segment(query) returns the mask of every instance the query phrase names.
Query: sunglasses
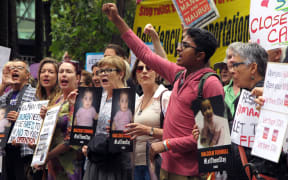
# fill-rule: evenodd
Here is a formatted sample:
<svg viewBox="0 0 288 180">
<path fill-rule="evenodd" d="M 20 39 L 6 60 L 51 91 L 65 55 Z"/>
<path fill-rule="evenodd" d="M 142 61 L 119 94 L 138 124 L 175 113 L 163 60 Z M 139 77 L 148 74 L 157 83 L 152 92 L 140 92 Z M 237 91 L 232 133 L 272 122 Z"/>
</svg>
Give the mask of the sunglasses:
<svg viewBox="0 0 288 180">
<path fill-rule="evenodd" d="M 138 66 L 136 68 L 136 72 L 139 73 L 140 73 L 144 71 L 144 68 L 145 67 L 146 70 L 148 71 L 152 71 L 152 69 L 150 67 L 146 66 Z"/>
</svg>

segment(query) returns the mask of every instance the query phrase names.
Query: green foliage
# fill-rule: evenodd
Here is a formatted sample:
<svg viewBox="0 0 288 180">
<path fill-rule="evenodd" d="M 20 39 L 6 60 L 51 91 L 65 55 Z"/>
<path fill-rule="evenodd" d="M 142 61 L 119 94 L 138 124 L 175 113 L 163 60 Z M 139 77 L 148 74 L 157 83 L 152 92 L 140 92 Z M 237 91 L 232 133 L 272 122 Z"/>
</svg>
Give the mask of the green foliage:
<svg viewBox="0 0 288 180">
<path fill-rule="evenodd" d="M 119 34 L 118 30 L 115 28 L 114 24 L 109 21 L 106 16 L 102 13 L 101 9 L 103 4 L 109 2 L 116 2 L 116 0 L 113 1 L 109 0 L 53 0 L 51 6 L 52 40 L 52 44 L 50 47 L 51 53 L 52 51 L 52 56 L 59 60 L 63 57 L 64 51 L 68 51 L 71 56 L 76 60 L 85 61 L 85 52 L 97 52 L 102 51 L 107 44 L 112 43 L 112 35 Z M 126 16 L 124 17 L 127 21 L 131 27 L 133 21 L 136 7 L 135 0 L 125 0 L 126 5 L 127 9 L 125 9 Z"/>
</svg>

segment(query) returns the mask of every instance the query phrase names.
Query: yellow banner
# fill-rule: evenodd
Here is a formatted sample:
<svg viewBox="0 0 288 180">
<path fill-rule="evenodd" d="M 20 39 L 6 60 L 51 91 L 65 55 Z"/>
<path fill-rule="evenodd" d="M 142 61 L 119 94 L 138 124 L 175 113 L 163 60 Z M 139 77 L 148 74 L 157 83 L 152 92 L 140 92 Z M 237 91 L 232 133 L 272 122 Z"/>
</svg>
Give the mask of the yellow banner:
<svg viewBox="0 0 288 180">
<path fill-rule="evenodd" d="M 144 42 L 151 42 L 151 39 L 146 36 L 143 32 L 145 25 L 149 23 L 152 24 L 158 33 L 161 41 L 167 54 L 169 61 L 176 62 L 177 51 L 176 50 L 178 42 L 181 42 L 182 35 L 181 22 L 172 2 L 172 0 L 147 0 L 149 1 L 144 1 L 137 5 L 133 30 Z M 250 0 L 215 0 L 215 3 L 220 15 L 218 19 L 204 28 L 213 33 L 218 41 L 219 45 L 215 53 L 210 60 L 210 64 L 212 67 L 215 63 L 223 61 L 227 47 L 230 43 L 238 41 L 248 42 L 249 38 L 249 16 Z"/>
<path fill-rule="evenodd" d="M 171 0 L 156 0 L 154 1 L 144 1 L 137 5 L 135 17 L 133 30 L 137 35 L 139 37 L 145 42 L 151 42 L 151 38 L 144 34 L 143 32 L 145 25 L 149 23 L 153 25 L 155 29 L 159 36 L 160 40 L 163 44 L 163 46 L 167 54 L 168 59 L 173 62 L 176 62 L 177 50 L 176 52 L 178 42 L 181 42 L 182 36 L 181 21 Z"/>
</svg>

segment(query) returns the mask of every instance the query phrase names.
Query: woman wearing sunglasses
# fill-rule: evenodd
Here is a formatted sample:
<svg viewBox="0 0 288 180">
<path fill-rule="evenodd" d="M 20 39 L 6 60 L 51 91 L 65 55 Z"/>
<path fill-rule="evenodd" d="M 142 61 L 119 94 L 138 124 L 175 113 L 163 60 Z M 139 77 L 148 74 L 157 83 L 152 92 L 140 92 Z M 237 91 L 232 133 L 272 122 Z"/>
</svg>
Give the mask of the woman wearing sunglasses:
<svg viewBox="0 0 288 180">
<path fill-rule="evenodd" d="M 131 123 L 126 126 L 127 128 L 126 132 L 128 135 L 132 135 L 132 139 L 136 139 L 136 147 L 134 153 L 134 180 L 146 180 L 150 179 L 148 167 L 146 163 L 146 142 L 156 142 L 161 140 L 163 131 L 162 129 L 162 122 L 160 122 L 160 116 L 161 112 L 165 113 L 168 105 L 169 99 L 171 93 L 162 85 L 160 85 L 160 79 L 158 74 L 137 58 L 134 67 L 132 71 L 132 78 L 134 82 L 139 84 L 143 90 L 143 94 L 136 102 L 135 108 L 134 123 Z"/>
</svg>

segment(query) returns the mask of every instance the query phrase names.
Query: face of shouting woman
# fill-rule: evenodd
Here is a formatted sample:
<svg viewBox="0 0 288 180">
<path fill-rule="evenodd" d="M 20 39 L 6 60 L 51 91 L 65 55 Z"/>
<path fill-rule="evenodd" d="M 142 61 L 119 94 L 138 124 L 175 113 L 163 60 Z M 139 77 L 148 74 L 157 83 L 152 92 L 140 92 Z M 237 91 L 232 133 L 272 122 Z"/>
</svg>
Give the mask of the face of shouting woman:
<svg viewBox="0 0 288 180">
<path fill-rule="evenodd" d="M 61 64 L 59 68 L 58 77 L 59 85 L 63 93 L 69 93 L 75 89 L 76 89 L 78 84 L 79 78 L 80 77 L 76 75 L 76 70 L 74 66 L 71 63 L 65 62 Z"/>
<path fill-rule="evenodd" d="M 39 78 L 41 86 L 45 88 L 46 90 L 50 90 L 58 84 L 56 84 L 57 80 L 57 72 L 55 66 L 51 63 L 45 63 L 42 67 L 40 71 L 40 75 Z"/>
<path fill-rule="evenodd" d="M 109 91 L 115 88 L 119 88 L 118 86 L 123 84 L 122 81 L 124 74 L 123 72 L 122 72 L 114 66 L 110 65 L 104 65 L 100 68 L 99 72 L 100 72 L 99 76 L 100 75 L 101 84 L 103 88 Z"/>
</svg>

